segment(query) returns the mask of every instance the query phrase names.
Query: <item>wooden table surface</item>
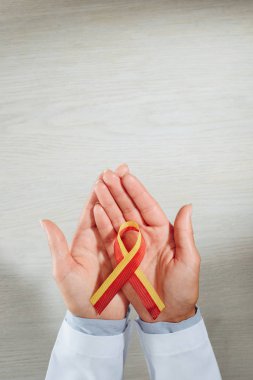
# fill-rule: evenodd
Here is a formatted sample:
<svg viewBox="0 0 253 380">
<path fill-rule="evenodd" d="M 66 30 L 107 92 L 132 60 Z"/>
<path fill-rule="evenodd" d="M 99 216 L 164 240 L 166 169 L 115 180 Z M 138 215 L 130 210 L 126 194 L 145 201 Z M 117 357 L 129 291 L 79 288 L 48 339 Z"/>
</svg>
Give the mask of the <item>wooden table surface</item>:
<svg viewBox="0 0 253 380">
<path fill-rule="evenodd" d="M 1 193 L 0 212 L 0 380 L 35 380 L 44 378 L 52 346 L 66 310 L 51 275 L 51 260 L 45 236 L 39 224 L 40 218 L 50 218 L 59 224 L 70 240 L 86 198 L 99 172 L 127 161 L 132 171 L 140 177 L 165 210 L 172 222 L 181 205 L 192 202 L 196 241 L 202 257 L 200 305 L 224 380 L 253 380 L 253 262 L 252 245 L 253 210 L 252 206 L 253 192 L 252 144 L 253 130 L 253 1 L 200 0 L 74 1 L 0 0 L 0 189 Z M 134 337 L 126 363 L 126 380 L 147 379 L 147 371 L 138 340 Z"/>
</svg>

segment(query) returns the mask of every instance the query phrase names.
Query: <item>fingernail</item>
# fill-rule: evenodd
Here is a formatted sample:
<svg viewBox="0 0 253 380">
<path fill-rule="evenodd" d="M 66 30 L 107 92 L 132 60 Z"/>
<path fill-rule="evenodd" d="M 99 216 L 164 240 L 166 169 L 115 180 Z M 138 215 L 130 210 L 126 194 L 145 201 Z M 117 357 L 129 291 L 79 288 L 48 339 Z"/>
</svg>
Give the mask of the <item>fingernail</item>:
<svg viewBox="0 0 253 380">
<path fill-rule="evenodd" d="M 102 207 L 100 203 L 96 203 L 94 206 L 94 209 L 95 207 L 97 212 L 101 212 L 102 211 Z"/>
<path fill-rule="evenodd" d="M 40 224 L 42 228 L 46 234 L 49 240 L 49 236 L 48 231 L 45 224 L 44 225 L 44 220 L 39 220 Z"/>
<path fill-rule="evenodd" d="M 39 220 L 39 222 L 42 228 L 45 229 L 44 223 L 43 220 Z"/>
<path fill-rule="evenodd" d="M 105 183 L 110 182 L 111 179 L 113 178 L 117 178 L 117 176 L 112 170 L 108 169 L 105 172 L 104 170 L 103 179 Z"/>
<path fill-rule="evenodd" d="M 117 170 L 119 171 L 118 173 L 119 177 L 123 178 L 125 175 L 129 173 L 129 168 L 127 164 L 125 163 L 124 163 L 120 165 Z"/>
<path fill-rule="evenodd" d="M 103 171 L 103 176 L 102 177 L 105 182 L 106 182 L 106 177 L 107 175 L 110 171 L 110 169 L 107 169 Z"/>
</svg>

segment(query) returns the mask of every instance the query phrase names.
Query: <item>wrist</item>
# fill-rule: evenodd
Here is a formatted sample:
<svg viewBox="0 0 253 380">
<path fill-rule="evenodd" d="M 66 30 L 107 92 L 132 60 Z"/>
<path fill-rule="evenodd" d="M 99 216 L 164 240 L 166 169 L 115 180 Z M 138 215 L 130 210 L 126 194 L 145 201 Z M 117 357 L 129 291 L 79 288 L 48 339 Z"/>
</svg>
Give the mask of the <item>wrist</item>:
<svg viewBox="0 0 253 380">
<path fill-rule="evenodd" d="M 198 323 L 202 320 L 202 316 L 199 307 L 196 307 L 196 314 L 186 319 L 182 320 L 179 322 L 169 322 L 163 321 L 155 323 L 151 323 L 145 322 L 140 318 L 136 319 L 135 321 L 139 326 L 144 333 L 149 334 L 168 334 L 178 332 L 192 327 Z"/>
<path fill-rule="evenodd" d="M 125 319 L 128 316 L 129 312 L 129 305 L 124 311 L 120 311 L 118 310 L 113 313 L 103 312 L 101 314 L 97 314 L 95 310 L 94 309 L 90 310 L 84 310 L 86 311 L 74 309 L 68 308 L 67 309 L 72 315 L 73 317 L 77 318 L 90 320 L 107 321 L 116 321 Z"/>
<path fill-rule="evenodd" d="M 163 318 L 162 321 L 167 322 L 174 323 L 178 323 L 186 320 L 192 317 L 196 314 L 197 309 L 195 305 L 189 312 L 181 314 L 173 315 L 171 316 L 167 315 L 165 321 Z"/>
<path fill-rule="evenodd" d="M 179 311 L 171 313 L 170 313 L 163 311 L 156 320 L 154 320 L 151 318 L 146 318 L 142 316 L 141 315 L 141 320 L 145 322 L 151 323 L 162 322 L 175 323 L 179 323 L 188 319 L 196 315 L 197 308 L 198 307 L 194 306 L 192 308 L 186 311 L 179 312 Z"/>
<path fill-rule="evenodd" d="M 73 329 L 88 335 L 105 336 L 111 336 L 120 334 L 124 332 L 128 325 L 130 308 L 129 307 L 126 315 L 124 319 L 104 319 L 86 318 L 78 317 L 74 315 L 68 310 L 66 311 L 65 320 Z"/>
</svg>

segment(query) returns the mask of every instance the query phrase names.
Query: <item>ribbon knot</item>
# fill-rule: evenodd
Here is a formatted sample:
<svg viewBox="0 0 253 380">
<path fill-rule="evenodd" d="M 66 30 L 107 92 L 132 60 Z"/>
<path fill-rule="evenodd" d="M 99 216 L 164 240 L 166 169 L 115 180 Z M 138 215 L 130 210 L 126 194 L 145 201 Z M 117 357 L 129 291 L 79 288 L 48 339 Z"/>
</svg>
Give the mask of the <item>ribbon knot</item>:
<svg viewBox="0 0 253 380">
<path fill-rule="evenodd" d="M 154 320 L 156 319 L 165 306 L 158 294 L 143 272 L 140 270 L 139 266 L 145 254 L 146 244 L 141 232 L 138 224 L 133 221 L 127 221 L 121 225 L 114 243 L 114 252 L 116 260 L 118 264 L 108 277 L 91 297 L 90 301 L 99 315 L 112 299 L 120 290 L 126 282 L 129 282 L 135 290 L 144 306 L 151 315 Z M 128 230 L 133 230 L 138 232 L 137 240 L 130 251 L 127 250 L 121 238 Z"/>
</svg>

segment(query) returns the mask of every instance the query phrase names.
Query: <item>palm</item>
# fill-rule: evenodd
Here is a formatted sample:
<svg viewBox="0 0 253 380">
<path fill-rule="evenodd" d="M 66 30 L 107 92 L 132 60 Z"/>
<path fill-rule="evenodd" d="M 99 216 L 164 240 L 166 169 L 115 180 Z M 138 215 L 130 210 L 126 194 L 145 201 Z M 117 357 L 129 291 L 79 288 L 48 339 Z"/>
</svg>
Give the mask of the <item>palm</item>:
<svg viewBox="0 0 253 380">
<path fill-rule="evenodd" d="M 123 178 L 124 189 L 120 180 L 109 171 L 104 178 L 106 185 L 102 183 L 98 184 L 96 191 L 98 198 L 106 213 L 101 210 L 98 214 L 98 206 L 94 211 L 95 219 L 98 226 L 102 227 L 102 237 L 106 225 L 111 226 L 114 230 L 115 237 L 120 223 L 131 219 L 137 221 L 146 242 L 146 252 L 140 267 L 159 294 L 165 303 L 166 307 L 157 320 L 173 320 L 190 312 L 195 304 L 198 297 L 198 283 L 199 267 L 196 259 L 188 258 L 192 248 L 175 244 L 175 236 L 174 229 L 163 212 L 135 177 L 128 175 Z M 151 317 L 143 306 L 134 290 L 130 284 L 126 284 L 123 289 L 128 299 L 133 305 L 142 319 L 146 321 L 152 321 Z M 129 232 L 122 238 L 127 249 L 130 250 L 134 243 L 135 239 L 135 233 Z M 113 249 L 113 242 L 109 241 L 106 246 L 114 267 L 116 264 Z M 176 236 L 181 229 L 177 227 Z M 183 235 L 186 232 L 181 231 Z"/>
<path fill-rule="evenodd" d="M 160 319 L 164 319 L 165 315 L 167 320 L 170 320 L 171 309 L 174 314 L 176 309 L 185 310 L 196 301 L 198 294 L 198 290 L 195 284 L 197 283 L 198 275 L 198 270 L 193 263 L 190 265 L 181 260 L 177 260 L 176 257 L 180 256 L 176 250 L 181 250 L 175 246 L 173 232 L 173 227 L 167 223 L 157 227 L 153 227 L 142 225 L 141 230 L 147 244 L 147 250 L 142 265 L 144 271 L 154 287 L 155 287 L 166 305 L 166 310 L 160 317 Z M 146 311 L 143 309 L 142 314 Z M 157 251 L 157 255 L 153 254 Z"/>
<path fill-rule="evenodd" d="M 50 245 L 54 260 L 54 276 L 60 289 L 67 307 L 73 314 L 80 317 L 93 318 L 97 318 L 96 312 L 89 300 L 94 291 L 105 279 L 112 270 L 112 266 L 97 229 L 93 222 L 87 220 L 89 212 L 84 212 L 83 218 L 73 240 L 72 247 L 68 250 L 66 240 L 60 229 L 53 223 L 49 221 L 44 221 L 43 224 L 48 233 Z M 103 319 L 121 319 L 125 316 L 128 303 L 122 293 L 118 293 L 99 317 Z M 86 207 L 91 208 L 95 205 L 91 203 L 95 200 L 94 195 Z"/>
<path fill-rule="evenodd" d="M 78 234 L 74 241 L 71 251 L 71 255 L 73 258 L 73 264 L 69 268 L 69 275 L 64 278 L 61 286 L 65 295 L 66 300 L 71 312 L 76 315 L 80 314 L 80 310 L 84 310 L 81 316 L 83 315 L 96 318 L 96 312 L 89 300 L 91 296 L 101 283 L 105 280 L 112 270 L 112 265 L 106 251 L 103 246 L 102 242 L 96 227 L 88 228 Z M 118 293 L 101 315 L 101 318 L 106 319 L 119 319 L 123 318 L 126 312 L 127 302 L 122 293 Z"/>
<path fill-rule="evenodd" d="M 192 306 L 196 304 L 198 297 L 198 284 L 199 270 L 198 265 L 193 264 L 192 266 L 187 265 L 182 261 L 172 258 L 168 264 L 163 274 L 162 269 L 158 276 L 164 278 L 163 285 L 163 297 L 166 307 L 165 316 L 166 314 L 166 320 L 172 320 L 172 315 L 177 315 L 179 319 L 181 316 L 186 315 Z M 162 319 L 165 318 L 163 314 Z"/>
</svg>

